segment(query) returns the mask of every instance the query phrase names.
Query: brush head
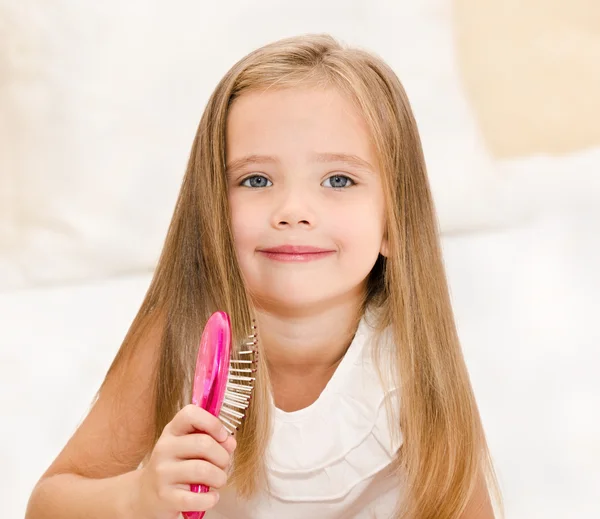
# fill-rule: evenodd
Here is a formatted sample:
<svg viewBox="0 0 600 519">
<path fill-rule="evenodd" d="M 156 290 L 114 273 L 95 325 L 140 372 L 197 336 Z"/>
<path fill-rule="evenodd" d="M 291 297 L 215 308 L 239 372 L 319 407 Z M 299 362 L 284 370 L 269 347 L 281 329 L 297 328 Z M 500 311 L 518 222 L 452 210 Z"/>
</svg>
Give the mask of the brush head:
<svg viewBox="0 0 600 519">
<path fill-rule="evenodd" d="M 252 332 L 244 343 L 241 350 L 236 354 L 235 358 L 231 358 L 228 377 L 219 417 L 227 430 L 233 435 L 238 429 L 249 405 L 255 380 L 256 364 L 258 353 L 256 349 L 258 341 L 256 327 L 253 322 L 252 328 Z"/>
</svg>

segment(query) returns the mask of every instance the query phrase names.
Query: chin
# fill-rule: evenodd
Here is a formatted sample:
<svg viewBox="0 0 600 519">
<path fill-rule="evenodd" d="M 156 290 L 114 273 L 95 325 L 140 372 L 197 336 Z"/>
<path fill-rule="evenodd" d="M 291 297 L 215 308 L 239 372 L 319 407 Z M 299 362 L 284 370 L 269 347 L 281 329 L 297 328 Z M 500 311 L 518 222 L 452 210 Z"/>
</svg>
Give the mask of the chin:
<svg viewBox="0 0 600 519">
<path fill-rule="evenodd" d="M 324 300 L 328 300 L 327 296 L 323 295 L 307 294 L 302 294 L 287 292 L 283 296 L 282 293 L 272 294 L 263 292 L 259 294 L 253 294 L 254 303 L 259 307 L 271 311 L 283 311 L 287 313 L 294 311 L 305 311 L 318 305 L 323 304 Z"/>
<path fill-rule="evenodd" d="M 277 290 L 266 292 L 264 290 L 259 293 L 254 293 L 252 297 L 255 305 L 271 313 L 296 314 L 301 314 L 310 313 L 316 311 L 321 312 L 334 306 L 348 304 L 354 297 L 359 305 L 362 300 L 362 293 L 359 287 L 349 287 L 340 290 L 324 291 L 322 285 L 319 287 L 310 287 L 305 284 L 303 287 L 281 286 Z"/>
</svg>

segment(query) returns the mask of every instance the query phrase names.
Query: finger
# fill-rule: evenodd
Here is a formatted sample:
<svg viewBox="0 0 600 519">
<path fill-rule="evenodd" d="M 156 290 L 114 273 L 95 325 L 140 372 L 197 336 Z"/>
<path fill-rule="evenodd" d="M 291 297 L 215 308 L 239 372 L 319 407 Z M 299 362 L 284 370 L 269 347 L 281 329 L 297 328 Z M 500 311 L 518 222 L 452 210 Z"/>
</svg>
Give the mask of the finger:
<svg viewBox="0 0 600 519">
<path fill-rule="evenodd" d="M 228 438 L 229 434 L 217 418 L 205 410 L 193 404 L 189 404 L 180 410 L 175 416 L 168 426 L 171 433 L 176 436 L 181 436 L 199 431 L 210 435 L 218 442 L 223 442 Z"/>
<path fill-rule="evenodd" d="M 208 510 L 216 505 L 219 500 L 219 493 L 215 491 L 211 491 L 204 493 L 196 493 L 189 490 L 175 489 L 173 493 L 172 503 L 177 510 L 188 512 L 199 512 Z"/>
<path fill-rule="evenodd" d="M 174 472 L 174 483 L 179 484 L 194 484 L 203 485 L 218 489 L 223 487 L 227 482 L 227 474 L 220 468 L 204 460 L 185 460 L 177 462 Z"/>
<path fill-rule="evenodd" d="M 174 456 L 181 460 L 196 459 L 203 459 L 223 469 L 227 468 L 230 462 L 231 457 L 225 446 L 229 440 L 221 444 L 216 441 L 210 435 L 199 433 L 192 433 L 187 435 L 173 438 L 173 445 L 172 452 Z"/>
<path fill-rule="evenodd" d="M 224 442 L 220 442 L 220 444 L 231 456 L 235 450 L 237 446 L 237 442 L 234 436 L 229 435 L 225 441 Z"/>
</svg>

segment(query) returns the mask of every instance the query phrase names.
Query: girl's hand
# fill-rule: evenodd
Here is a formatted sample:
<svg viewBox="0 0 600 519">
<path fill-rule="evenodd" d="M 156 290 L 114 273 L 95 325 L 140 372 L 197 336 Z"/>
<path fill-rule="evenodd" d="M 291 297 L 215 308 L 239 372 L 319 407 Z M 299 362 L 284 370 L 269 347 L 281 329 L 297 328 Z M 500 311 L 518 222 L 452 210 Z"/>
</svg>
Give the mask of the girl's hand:
<svg viewBox="0 0 600 519">
<path fill-rule="evenodd" d="M 177 519 L 181 511 L 204 511 L 213 507 L 218 502 L 219 492 L 195 493 L 190 491 L 189 484 L 202 484 L 215 489 L 223 488 L 227 481 L 226 470 L 230 464 L 232 454 L 236 446 L 235 439 L 224 429 L 218 418 L 191 403 L 179 411 L 170 423 L 166 425 L 151 455 L 149 462 L 139 472 L 135 490 L 132 494 L 133 516 L 140 519 Z"/>
</svg>

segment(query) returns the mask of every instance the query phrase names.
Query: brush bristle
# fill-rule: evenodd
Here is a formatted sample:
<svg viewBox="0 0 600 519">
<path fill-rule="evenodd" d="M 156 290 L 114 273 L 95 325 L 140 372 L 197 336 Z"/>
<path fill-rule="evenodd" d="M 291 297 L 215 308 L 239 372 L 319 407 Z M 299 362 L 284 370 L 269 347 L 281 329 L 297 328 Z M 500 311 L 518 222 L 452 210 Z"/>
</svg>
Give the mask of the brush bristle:
<svg viewBox="0 0 600 519">
<path fill-rule="evenodd" d="M 252 328 L 252 332 L 243 344 L 244 349 L 238 353 L 238 358 L 231 359 L 225 394 L 219 417 L 225 427 L 231 435 L 235 434 L 241 424 L 251 399 L 255 378 L 253 375 L 256 371 L 258 337 L 255 321 L 253 321 Z"/>
</svg>

